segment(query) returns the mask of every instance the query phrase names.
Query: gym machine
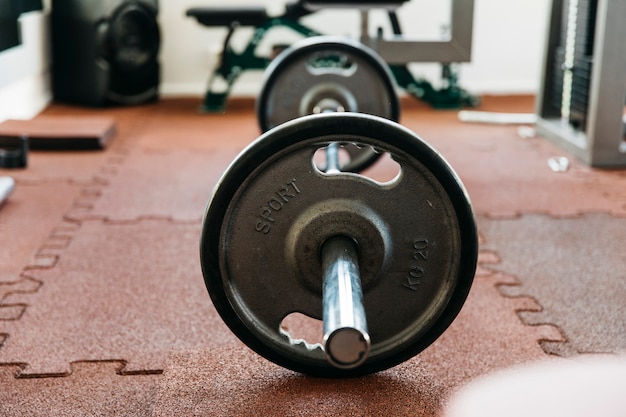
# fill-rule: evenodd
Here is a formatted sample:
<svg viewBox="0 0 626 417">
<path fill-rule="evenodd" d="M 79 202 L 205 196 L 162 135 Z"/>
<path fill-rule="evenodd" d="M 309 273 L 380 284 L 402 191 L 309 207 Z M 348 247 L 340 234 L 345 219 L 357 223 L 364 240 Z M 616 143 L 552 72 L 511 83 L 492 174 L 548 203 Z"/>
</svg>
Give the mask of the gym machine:
<svg viewBox="0 0 626 417">
<path fill-rule="evenodd" d="M 264 83 L 257 104 L 257 117 L 264 133 L 234 160 L 217 183 L 203 216 L 200 255 L 205 284 L 215 307 L 227 326 L 249 347 L 272 362 L 301 373 L 325 377 L 347 377 L 373 373 L 404 362 L 430 345 L 447 329 L 462 308 L 473 282 L 478 252 L 476 223 L 467 193 L 456 173 L 436 150 L 411 131 L 396 123 L 399 110 L 391 72 L 385 62 L 370 48 L 357 41 L 334 37 L 307 37 L 281 52 L 266 70 Z M 282 326 L 283 320 L 295 312 L 323 322 L 322 342 L 298 339 Z M 394 179 L 379 181 L 362 172 L 385 152 L 399 167 Z"/>
<path fill-rule="evenodd" d="M 284 14 L 271 17 L 264 8 L 259 6 L 245 7 L 195 7 L 187 10 L 186 15 L 194 18 L 202 25 L 212 27 L 228 27 L 228 32 L 225 38 L 220 61 L 209 80 L 209 85 L 203 101 L 203 110 L 209 112 L 222 111 L 231 88 L 242 72 L 249 70 L 264 70 L 269 64 L 273 57 L 259 55 L 257 48 L 272 28 L 285 27 L 304 37 L 317 36 L 322 34 L 299 22 L 301 18 L 324 8 L 358 8 L 361 13 L 361 42 L 378 53 L 389 66 L 397 84 L 415 98 L 422 100 L 437 108 L 455 108 L 477 105 L 480 99 L 459 87 L 456 63 L 469 62 L 471 55 L 473 16 L 473 0 L 452 0 L 450 33 L 437 41 L 424 41 L 407 38 L 402 32 L 395 10 L 408 0 L 350 1 L 297 0 L 286 5 Z M 415 78 L 407 66 L 413 62 L 438 62 L 442 64 L 442 87 L 437 89 L 425 79 Z M 381 29 L 374 37 L 369 34 L 369 11 L 375 8 L 387 9 L 393 32 L 392 36 L 384 36 Z M 253 27 L 254 31 L 247 44 L 240 53 L 231 48 L 231 38 L 238 27 Z"/>
<path fill-rule="evenodd" d="M 624 120 L 626 89 L 626 2 L 622 0 L 552 0 L 542 81 L 537 102 L 537 129 L 538 133 L 564 148 L 592 166 L 599 167 L 626 167 L 626 144 Z"/>
</svg>

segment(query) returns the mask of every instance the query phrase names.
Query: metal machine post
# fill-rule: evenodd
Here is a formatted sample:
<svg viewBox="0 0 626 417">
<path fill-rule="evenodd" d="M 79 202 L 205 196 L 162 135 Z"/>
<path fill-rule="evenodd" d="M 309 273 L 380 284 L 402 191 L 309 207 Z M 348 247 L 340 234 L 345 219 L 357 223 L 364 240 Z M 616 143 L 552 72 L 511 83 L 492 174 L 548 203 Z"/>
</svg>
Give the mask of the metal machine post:
<svg viewBox="0 0 626 417">
<path fill-rule="evenodd" d="M 622 0 L 552 0 L 551 10 L 543 70 L 543 76 L 537 101 L 537 131 L 541 135 L 572 153 L 590 165 L 596 167 L 626 167 L 626 145 L 624 127 L 624 106 L 626 95 L 626 3 Z"/>
</svg>

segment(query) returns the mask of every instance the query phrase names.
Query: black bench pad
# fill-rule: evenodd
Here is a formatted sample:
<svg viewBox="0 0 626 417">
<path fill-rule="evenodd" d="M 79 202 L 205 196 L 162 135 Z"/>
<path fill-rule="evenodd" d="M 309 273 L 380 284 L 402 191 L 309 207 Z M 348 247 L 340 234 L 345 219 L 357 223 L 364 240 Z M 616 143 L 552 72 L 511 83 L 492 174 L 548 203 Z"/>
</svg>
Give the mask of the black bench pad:
<svg viewBox="0 0 626 417">
<path fill-rule="evenodd" d="M 396 8 L 400 6 L 408 0 L 302 0 L 305 7 L 318 9 L 321 8 L 331 8 L 335 7 L 340 8 L 350 7 L 361 8 L 376 8 L 380 7 L 389 8 Z"/>
<path fill-rule="evenodd" d="M 201 24 L 207 26 L 229 26 L 235 22 L 242 26 L 259 26 L 269 17 L 265 8 L 260 6 L 233 6 L 231 7 L 197 7 L 191 8 L 186 11 L 186 16 L 193 17 Z"/>
</svg>

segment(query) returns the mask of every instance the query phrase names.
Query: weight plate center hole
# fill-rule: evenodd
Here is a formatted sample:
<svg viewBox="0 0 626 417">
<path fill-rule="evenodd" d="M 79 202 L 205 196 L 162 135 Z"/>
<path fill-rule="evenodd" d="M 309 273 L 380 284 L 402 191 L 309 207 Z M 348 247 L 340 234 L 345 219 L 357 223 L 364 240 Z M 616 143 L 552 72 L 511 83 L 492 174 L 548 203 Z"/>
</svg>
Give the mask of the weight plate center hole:
<svg viewBox="0 0 626 417">
<path fill-rule="evenodd" d="M 377 164 L 357 174 L 382 185 L 390 185 L 399 180 L 401 173 L 401 166 L 386 152 L 379 160 Z M 339 167 L 346 167 L 362 154 L 362 149 L 366 146 L 353 143 L 339 145 L 337 150 Z M 315 152 L 313 158 L 313 164 L 322 173 L 326 172 L 328 156 L 327 157 L 328 147 L 322 147 Z"/>
<path fill-rule="evenodd" d="M 313 162 L 315 167 L 322 172 L 326 172 L 327 160 L 327 147 L 323 147 L 318 149 L 314 154 L 313 158 Z M 348 164 L 351 160 L 351 156 L 347 149 L 343 146 L 340 146 L 337 150 L 337 154 L 339 166 L 344 166 Z"/>
</svg>

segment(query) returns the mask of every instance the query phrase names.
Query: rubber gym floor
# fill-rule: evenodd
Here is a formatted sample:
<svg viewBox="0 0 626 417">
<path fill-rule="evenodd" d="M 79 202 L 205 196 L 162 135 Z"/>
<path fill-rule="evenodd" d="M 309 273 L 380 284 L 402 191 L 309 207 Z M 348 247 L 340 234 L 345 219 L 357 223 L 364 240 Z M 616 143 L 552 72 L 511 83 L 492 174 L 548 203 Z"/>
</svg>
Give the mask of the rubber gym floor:
<svg viewBox="0 0 626 417">
<path fill-rule="evenodd" d="M 219 319 L 205 288 L 200 268 L 198 244 L 204 208 L 216 181 L 237 153 L 259 135 L 252 101 L 232 99 L 225 114 L 198 114 L 199 99 L 164 99 L 156 103 L 126 108 L 90 109 L 52 103 L 40 116 L 114 117 L 118 131 L 104 151 L 31 151 L 27 169 L 0 169 L 0 174 L 15 178 L 15 190 L 0 209 L 0 416 L 92 415 L 107 416 L 266 416 L 309 415 L 442 416 L 458 394 L 488 375 L 538 363 L 575 364 L 584 357 L 621 359 L 626 347 L 626 170 L 592 169 L 554 145 L 517 126 L 460 123 L 457 110 L 434 110 L 414 100 L 403 100 L 401 122 L 438 149 L 460 176 L 472 199 L 480 234 L 479 265 L 470 295 L 457 319 L 441 338 L 416 357 L 392 369 L 361 378 L 328 380 L 304 376 L 269 363 L 244 346 Z M 533 96 L 483 97 L 479 111 L 533 112 Z M 579 400 L 574 395 L 558 396 L 558 388 L 572 381 L 555 378 L 542 394 L 562 407 Z M 534 404 L 531 394 L 511 381 L 511 394 L 519 393 L 524 401 L 507 401 L 504 415 L 515 415 L 517 404 Z M 566 156 L 570 165 L 563 171 L 553 170 L 548 162 Z M 384 175 L 391 163 L 384 159 L 370 170 Z M 594 400 L 593 386 L 584 399 Z M 496 404 L 496 394 L 484 404 Z M 297 320 L 290 330 L 299 332 Z"/>
</svg>

